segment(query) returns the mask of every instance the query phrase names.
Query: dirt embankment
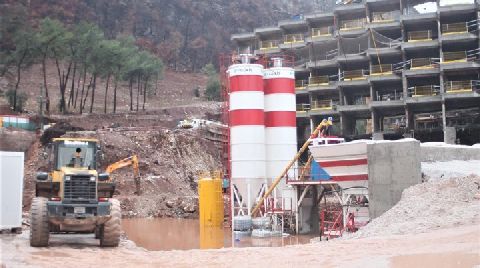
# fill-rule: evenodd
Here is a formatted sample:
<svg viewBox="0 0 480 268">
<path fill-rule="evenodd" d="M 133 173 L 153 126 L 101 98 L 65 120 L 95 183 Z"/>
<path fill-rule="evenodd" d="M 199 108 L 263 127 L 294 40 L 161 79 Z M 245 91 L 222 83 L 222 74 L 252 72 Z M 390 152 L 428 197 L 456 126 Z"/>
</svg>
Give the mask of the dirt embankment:
<svg viewBox="0 0 480 268">
<path fill-rule="evenodd" d="M 200 132 L 193 130 L 172 130 L 165 128 L 160 128 L 149 130 L 118 130 L 114 129 L 91 131 L 70 132 L 63 136 L 74 137 L 90 137 L 99 139 L 102 149 L 103 157 L 100 170 L 105 170 L 106 165 L 135 154 L 139 157 L 140 174 L 142 194 L 138 197 L 135 193 L 135 187 L 132 168 L 128 167 L 115 171 L 111 176 L 117 181 L 117 198 L 121 199 L 124 216 L 133 217 L 146 217 L 150 216 L 159 217 L 165 216 L 174 217 L 196 217 L 198 204 L 197 195 L 197 182 L 198 174 L 202 171 L 219 169 L 220 165 L 220 155 L 213 143 L 205 139 Z M 35 172 L 46 168 L 47 162 L 45 148 L 36 142 L 33 152 L 37 155 L 27 162 L 24 206 L 28 210 L 31 198 L 34 194 L 34 186 Z"/>
<path fill-rule="evenodd" d="M 31 199 L 34 195 L 34 183 L 36 171 L 47 170 L 47 154 L 46 145 L 52 138 L 60 136 L 91 137 L 99 139 L 103 154 L 100 170 L 104 170 L 110 164 L 135 154 L 139 157 L 140 175 L 142 191 L 142 196 L 135 195 L 135 187 L 132 168 L 128 167 L 115 171 L 113 175 L 117 183 L 117 196 L 122 202 L 124 216 L 131 217 L 196 217 L 198 204 L 197 195 L 197 181 L 199 171 L 218 170 L 221 166 L 220 151 L 213 142 L 206 139 L 202 131 L 191 129 L 176 129 L 178 121 L 187 117 L 191 117 L 215 119 L 219 112 L 219 103 L 211 103 L 203 105 L 196 105 L 168 108 L 156 111 L 137 113 L 107 114 L 97 114 L 77 116 L 54 116 L 52 120 L 57 122 L 55 126 L 47 130 L 41 138 L 42 142 L 37 141 L 32 145 L 30 155 L 27 159 L 25 173 L 24 210 L 29 211 Z"/>
</svg>

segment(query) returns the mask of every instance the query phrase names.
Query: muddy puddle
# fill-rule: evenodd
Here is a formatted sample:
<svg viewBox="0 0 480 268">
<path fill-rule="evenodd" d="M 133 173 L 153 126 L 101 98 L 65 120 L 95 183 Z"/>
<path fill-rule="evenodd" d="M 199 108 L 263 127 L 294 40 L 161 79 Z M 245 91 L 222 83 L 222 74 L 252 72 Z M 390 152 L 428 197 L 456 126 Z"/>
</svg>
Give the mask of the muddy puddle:
<svg viewBox="0 0 480 268">
<path fill-rule="evenodd" d="M 169 250 L 210 249 L 219 248 L 242 247 L 277 247 L 308 243 L 313 236 L 304 235 L 283 237 L 260 238 L 244 237 L 239 237 L 233 238 L 230 228 L 213 228 L 200 230 L 199 224 L 198 220 L 190 219 L 157 218 L 155 219 L 122 219 L 122 226 L 129 239 L 133 241 L 139 246 L 152 251 Z"/>
</svg>

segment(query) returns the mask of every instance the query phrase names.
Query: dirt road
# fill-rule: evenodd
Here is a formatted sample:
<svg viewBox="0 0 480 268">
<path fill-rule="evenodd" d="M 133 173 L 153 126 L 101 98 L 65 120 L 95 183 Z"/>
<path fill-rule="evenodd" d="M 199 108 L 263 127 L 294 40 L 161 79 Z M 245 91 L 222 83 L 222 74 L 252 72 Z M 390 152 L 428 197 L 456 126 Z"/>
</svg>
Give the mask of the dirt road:
<svg viewBox="0 0 480 268">
<path fill-rule="evenodd" d="M 480 224 L 446 229 L 441 229 L 426 233 L 414 235 L 410 234 L 324 242 L 280 248 L 239 248 L 212 250 L 167 251 L 147 251 L 134 245 L 128 241 L 123 241 L 121 247 L 114 249 L 102 249 L 97 246 L 98 242 L 91 236 L 81 239 L 75 235 L 64 236 L 52 235 L 50 248 L 46 249 L 32 248 L 28 246 L 28 231 L 18 236 L 8 235 L 0 235 L 1 245 L 1 262 L 8 267 L 164 267 L 247 267 L 253 266 L 274 267 L 424 267 L 472 267 L 480 264 Z"/>
</svg>

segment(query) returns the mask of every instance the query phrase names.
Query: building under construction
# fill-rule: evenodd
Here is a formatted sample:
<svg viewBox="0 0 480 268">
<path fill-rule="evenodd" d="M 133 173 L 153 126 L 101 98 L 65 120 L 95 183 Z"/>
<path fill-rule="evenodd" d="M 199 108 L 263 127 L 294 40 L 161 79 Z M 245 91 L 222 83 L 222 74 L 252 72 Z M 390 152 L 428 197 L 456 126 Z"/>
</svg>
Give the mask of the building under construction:
<svg viewBox="0 0 480 268">
<path fill-rule="evenodd" d="M 403 0 L 364 0 L 338 2 L 333 12 L 296 16 L 291 20 L 281 21 L 275 26 L 256 28 L 253 32 L 233 34 L 232 39 L 237 44 L 237 53 L 271 57 L 276 54 L 287 54 L 294 57 L 297 129 L 298 144 L 302 144 L 311 131 L 322 119 L 331 116 L 335 121 L 333 134 L 353 139 L 373 135 L 387 138 L 414 137 L 422 141 L 445 141 L 471 144 L 480 142 L 480 72 L 479 3 L 472 0 L 447 1 Z M 456 128 L 456 135 L 452 135 L 451 127 Z"/>
</svg>

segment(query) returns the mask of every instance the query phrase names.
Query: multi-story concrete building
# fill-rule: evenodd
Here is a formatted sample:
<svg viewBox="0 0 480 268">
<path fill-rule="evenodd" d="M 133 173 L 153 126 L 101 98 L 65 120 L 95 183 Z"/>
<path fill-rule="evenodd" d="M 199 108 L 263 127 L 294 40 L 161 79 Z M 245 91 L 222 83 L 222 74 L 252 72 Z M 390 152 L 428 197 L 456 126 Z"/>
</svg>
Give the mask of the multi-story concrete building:
<svg viewBox="0 0 480 268">
<path fill-rule="evenodd" d="M 252 32 L 231 35 L 237 46 L 237 53 L 250 53 L 258 55 L 289 54 L 295 57 L 298 137 L 302 140 L 312 127 L 325 118 L 331 115 L 337 123 L 334 130 L 337 134 L 353 138 L 364 137 L 376 133 L 381 133 L 388 137 L 414 136 L 424 141 L 443 140 L 447 127 L 457 127 L 457 136 L 465 143 L 480 142 L 480 72 L 479 3 L 471 0 L 436 0 L 364 0 L 349 4 L 337 5 L 332 13 L 315 13 L 296 19 L 281 21 L 275 26 L 257 28 Z"/>
</svg>

